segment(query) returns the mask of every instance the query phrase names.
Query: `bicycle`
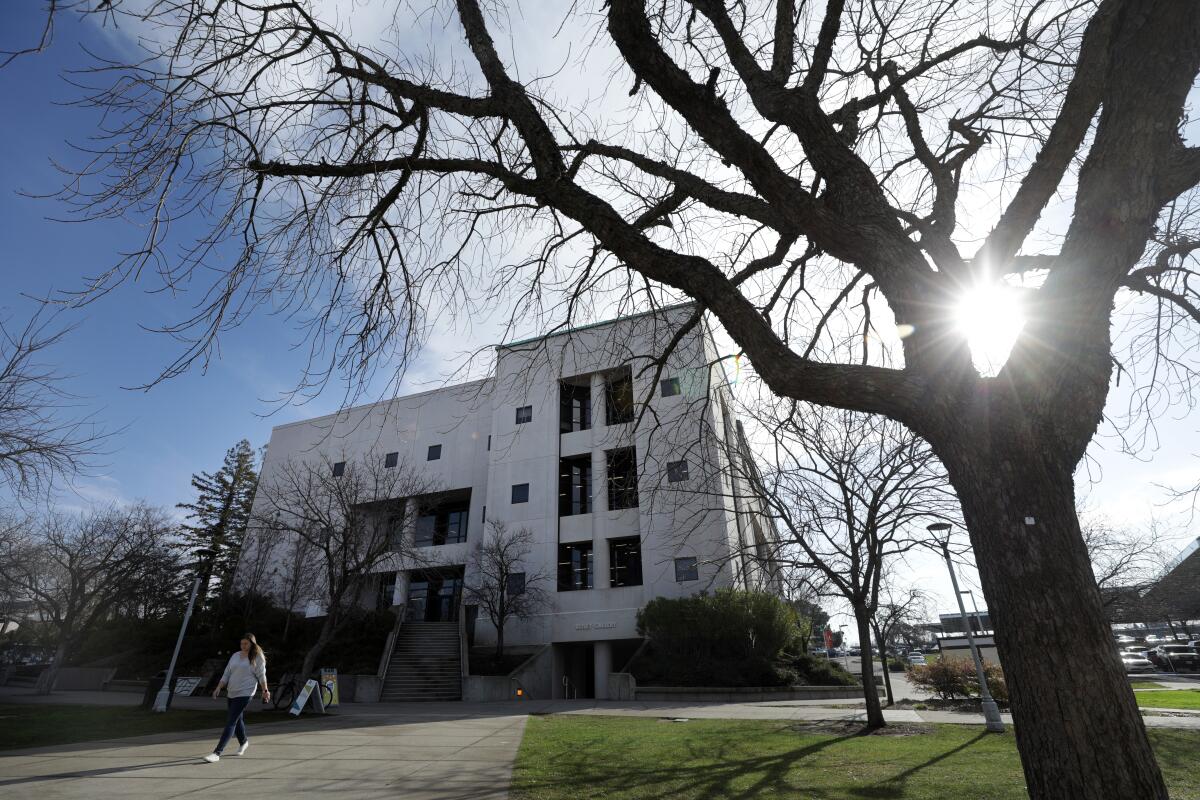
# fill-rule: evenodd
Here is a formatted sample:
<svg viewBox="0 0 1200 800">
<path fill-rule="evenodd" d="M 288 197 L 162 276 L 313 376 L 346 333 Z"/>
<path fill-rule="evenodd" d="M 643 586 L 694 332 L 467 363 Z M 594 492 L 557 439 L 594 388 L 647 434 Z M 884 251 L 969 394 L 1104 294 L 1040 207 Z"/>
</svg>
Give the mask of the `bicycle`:
<svg viewBox="0 0 1200 800">
<path fill-rule="evenodd" d="M 308 680 L 300 676 L 286 672 L 272 690 L 273 707 L 277 710 L 289 708 L 303 689 Z M 329 686 L 321 684 L 318 680 L 315 691 L 319 691 L 323 705 L 328 706 L 332 703 L 332 690 Z"/>
</svg>

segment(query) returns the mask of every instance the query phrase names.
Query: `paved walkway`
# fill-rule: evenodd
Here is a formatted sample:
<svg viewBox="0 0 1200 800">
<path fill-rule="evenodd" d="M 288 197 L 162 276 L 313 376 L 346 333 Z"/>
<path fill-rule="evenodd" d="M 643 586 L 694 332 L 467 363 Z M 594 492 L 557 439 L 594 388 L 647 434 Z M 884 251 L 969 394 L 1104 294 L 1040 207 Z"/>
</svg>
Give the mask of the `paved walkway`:
<svg viewBox="0 0 1200 800">
<path fill-rule="evenodd" d="M 410 800 L 502 800 L 507 797 L 512 767 L 527 717 L 506 706 L 487 713 L 411 708 L 374 714 L 351 714 L 313 720 L 251 725 L 251 748 L 242 759 L 228 755 L 213 765 L 199 760 L 215 744 L 215 731 L 163 734 L 0 753 L 0 797 L 45 800 L 207 797 L 289 798 L 403 798 Z"/>
</svg>

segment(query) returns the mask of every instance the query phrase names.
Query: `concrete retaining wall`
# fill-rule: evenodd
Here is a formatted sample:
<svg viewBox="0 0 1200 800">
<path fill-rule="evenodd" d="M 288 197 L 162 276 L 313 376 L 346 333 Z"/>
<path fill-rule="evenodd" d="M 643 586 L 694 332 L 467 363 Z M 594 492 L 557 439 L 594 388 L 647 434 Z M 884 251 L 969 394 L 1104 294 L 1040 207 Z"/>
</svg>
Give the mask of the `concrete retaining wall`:
<svg viewBox="0 0 1200 800">
<path fill-rule="evenodd" d="M 59 691 L 103 691 L 106 685 L 116 674 L 116 668 L 64 667 L 59 670 L 53 689 Z"/>
<path fill-rule="evenodd" d="M 339 688 L 339 699 L 345 702 L 368 703 L 379 702 L 383 683 L 377 675 L 355 675 L 353 682 L 353 695 Z"/>
<path fill-rule="evenodd" d="M 862 699 L 862 688 L 850 686 L 812 686 L 787 688 L 773 687 L 647 687 L 634 686 L 634 699 L 642 701 L 723 702 L 748 702 L 792 700 Z"/>
<path fill-rule="evenodd" d="M 551 699 L 553 695 L 553 653 L 551 644 L 540 648 L 507 676 L 467 676 L 463 682 L 463 700 L 471 702 L 494 702 L 518 699 L 517 690 L 521 690 L 524 699 Z"/>
</svg>

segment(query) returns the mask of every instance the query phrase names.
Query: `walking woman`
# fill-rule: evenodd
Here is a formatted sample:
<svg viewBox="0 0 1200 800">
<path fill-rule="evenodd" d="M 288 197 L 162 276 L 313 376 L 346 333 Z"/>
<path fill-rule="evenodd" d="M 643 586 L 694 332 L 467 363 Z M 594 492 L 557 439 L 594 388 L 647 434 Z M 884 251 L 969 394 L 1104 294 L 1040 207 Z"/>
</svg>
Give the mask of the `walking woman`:
<svg viewBox="0 0 1200 800">
<path fill-rule="evenodd" d="M 236 735 L 240 745 L 235 755 L 242 756 L 249 749 L 244 720 L 244 712 L 257 690 L 261 685 L 264 701 L 270 701 L 270 694 L 266 677 L 265 655 L 252 633 L 245 633 L 240 642 L 240 650 L 231 656 L 213 696 L 217 698 L 222 689 L 227 688 L 227 721 L 214 752 L 205 756 L 204 761 L 211 763 L 219 761 L 221 754 L 232 735 Z"/>
</svg>

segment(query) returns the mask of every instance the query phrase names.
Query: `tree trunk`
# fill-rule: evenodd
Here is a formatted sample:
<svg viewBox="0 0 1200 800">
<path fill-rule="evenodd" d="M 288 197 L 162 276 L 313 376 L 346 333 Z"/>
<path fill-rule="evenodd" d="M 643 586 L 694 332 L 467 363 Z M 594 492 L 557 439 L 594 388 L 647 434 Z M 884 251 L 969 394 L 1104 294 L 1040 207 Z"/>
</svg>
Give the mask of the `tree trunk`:
<svg viewBox="0 0 1200 800">
<path fill-rule="evenodd" d="M 878 729 L 886 725 L 882 712 L 878 691 L 874 678 L 873 660 L 870 655 L 871 630 L 870 623 L 870 615 L 865 606 L 855 605 L 854 610 L 859 637 L 860 651 L 865 647 L 867 655 L 860 658 L 860 671 L 867 714 L 866 725 L 868 729 Z M 846 646 L 843 640 L 842 647 Z"/>
<path fill-rule="evenodd" d="M 884 639 L 876 629 L 875 634 L 876 647 L 879 651 L 881 660 L 881 666 L 884 678 L 887 702 L 887 706 L 891 706 L 895 703 L 886 649 L 884 643 Z"/>
<path fill-rule="evenodd" d="M 51 663 L 38 677 L 34 691 L 34 695 L 50 695 L 60 670 L 64 663 L 69 649 L 70 634 L 63 634 Z"/>
<path fill-rule="evenodd" d="M 317 639 L 306 653 L 301 670 L 301 677 L 306 678 L 312 676 L 316 669 L 317 660 L 331 641 L 336 631 L 336 623 L 332 614 L 327 614 Z"/>
<path fill-rule="evenodd" d="M 497 633 L 496 656 L 498 661 L 502 658 L 504 647 L 504 624 L 503 621 L 496 625 Z"/>
<path fill-rule="evenodd" d="M 1003 454 L 989 453 L 986 445 L 967 444 L 963 436 L 944 458 L 963 508 L 1008 687 L 1017 742 L 1030 795 L 1035 800 L 1081 800 L 1099 797 L 1157 799 L 1168 795 L 1131 690 L 1115 650 L 1078 523 L 1071 466 L 1049 456 L 1054 447 L 1040 447 L 1037 436 L 1001 436 L 996 425 L 989 442 L 1006 441 Z"/>
</svg>

